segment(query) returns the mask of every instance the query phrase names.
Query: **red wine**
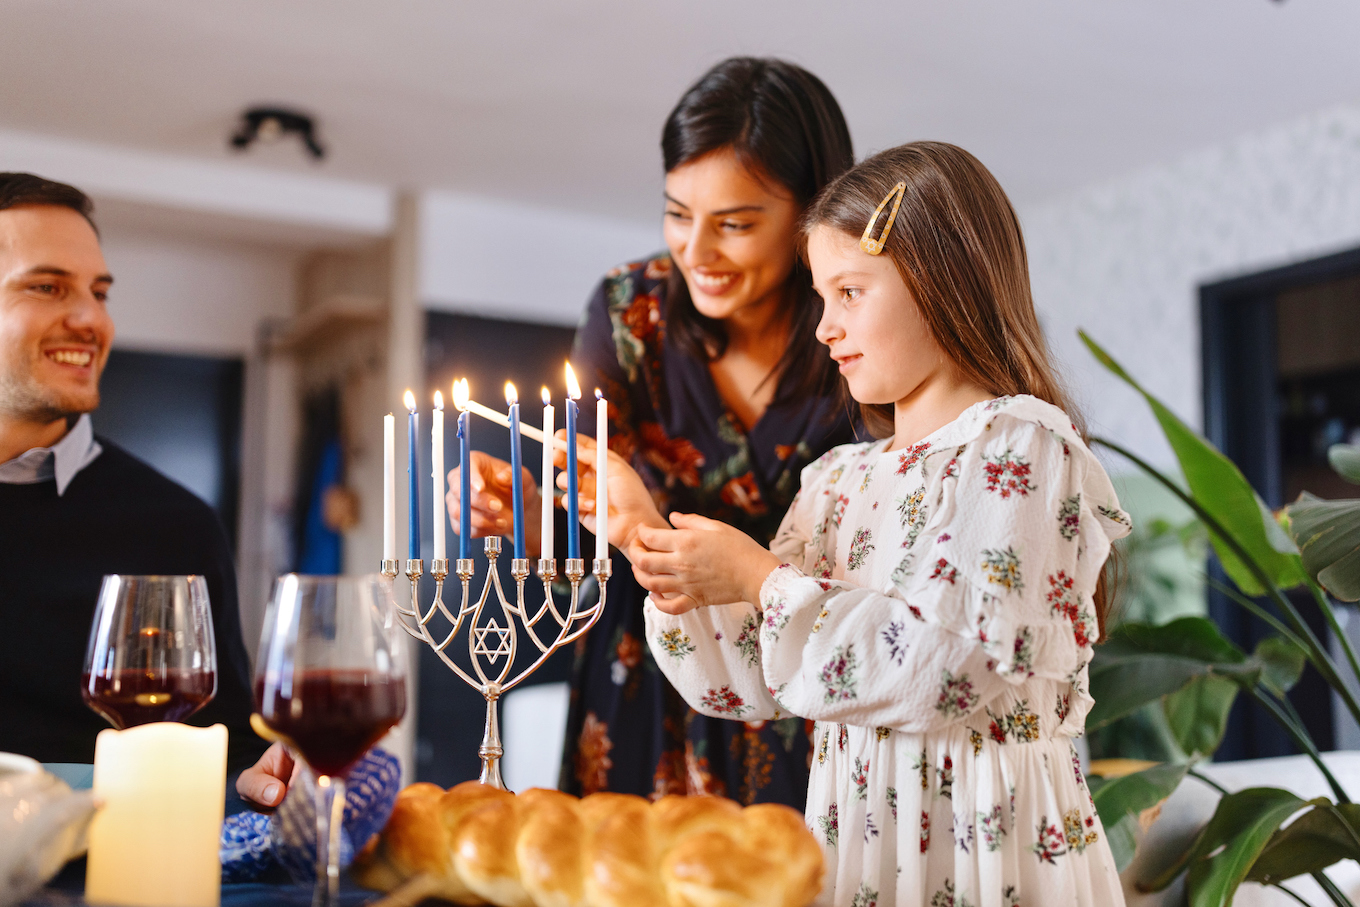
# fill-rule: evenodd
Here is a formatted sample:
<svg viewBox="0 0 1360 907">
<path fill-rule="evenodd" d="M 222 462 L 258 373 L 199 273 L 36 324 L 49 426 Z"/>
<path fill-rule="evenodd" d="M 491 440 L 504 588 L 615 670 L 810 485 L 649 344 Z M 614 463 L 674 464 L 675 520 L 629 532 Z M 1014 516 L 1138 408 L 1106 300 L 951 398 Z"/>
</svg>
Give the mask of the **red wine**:
<svg viewBox="0 0 1360 907">
<path fill-rule="evenodd" d="M 183 721 L 212 699 L 215 689 L 215 672 L 183 670 L 120 669 L 109 674 L 82 674 L 82 696 L 87 705 L 119 729 L 160 721 Z"/>
<path fill-rule="evenodd" d="M 372 674 L 361 670 L 347 671 L 315 670 L 294 676 L 291 690 L 272 688 L 266 690 L 262 679 L 256 680 L 255 697 L 261 716 L 269 727 L 292 742 L 316 773 L 340 778 L 404 715 L 406 703 L 404 679 Z"/>
</svg>

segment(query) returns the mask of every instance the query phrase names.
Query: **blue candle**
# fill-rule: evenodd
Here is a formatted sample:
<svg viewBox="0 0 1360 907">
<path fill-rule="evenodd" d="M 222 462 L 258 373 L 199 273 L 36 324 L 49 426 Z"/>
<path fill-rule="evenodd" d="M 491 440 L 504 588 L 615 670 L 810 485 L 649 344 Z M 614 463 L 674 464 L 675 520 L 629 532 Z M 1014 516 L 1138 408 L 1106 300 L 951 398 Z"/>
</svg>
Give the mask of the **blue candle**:
<svg viewBox="0 0 1360 907">
<path fill-rule="evenodd" d="M 522 458 L 520 424 L 520 408 L 515 387 L 512 383 L 506 382 L 506 400 L 509 405 L 510 430 L 512 437 L 511 457 L 512 479 L 514 558 L 525 558 L 525 538 L 522 475 Z"/>
<path fill-rule="evenodd" d="M 569 362 L 566 367 L 566 382 L 568 390 L 568 399 L 566 403 L 566 419 L 568 454 L 567 472 L 568 476 L 567 500 L 568 524 L 568 543 L 567 558 L 580 558 L 579 505 L 577 466 L 577 419 L 578 407 L 576 401 L 580 396 L 580 389 Z"/>
<path fill-rule="evenodd" d="M 470 504 L 471 492 L 470 477 L 471 473 L 470 454 L 470 414 L 466 409 L 469 398 L 466 379 L 455 382 L 453 392 L 456 406 L 460 410 L 457 433 L 459 448 L 460 480 L 460 508 L 459 559 L 470 559 L 471 521 Z"/>
<path fill-rule="evenodd" d="M 407 390 L 405 400 L 408 410 L 408 459 L 409 501 L 408 558 L 414 560 L 420 557 L 419 511 L 419 488 L 417 464 L 417 451 L 418 415 L 416 411 L 414 396 Z"/>
</svg>

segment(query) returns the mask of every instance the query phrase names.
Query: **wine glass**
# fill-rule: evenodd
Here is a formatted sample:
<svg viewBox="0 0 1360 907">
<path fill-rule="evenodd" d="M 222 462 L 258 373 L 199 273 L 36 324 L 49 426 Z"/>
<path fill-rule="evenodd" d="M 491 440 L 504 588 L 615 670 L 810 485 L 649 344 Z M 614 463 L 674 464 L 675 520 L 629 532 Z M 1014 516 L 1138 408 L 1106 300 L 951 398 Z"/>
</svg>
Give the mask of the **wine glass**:
<svg viewBox="0 0 1360 907">
<path fill-rule="evenodd" d="M 334 905 L 338 899 L 339 840 L 347 774 L 364 753 L 401 719 L 406 709 L 405 675 L 390 584 L 377 575 L 349 577 L 286 575 L 277 579 L 266 615 L 256 665 L 254 688 L 256 707 L 265 724 L 306 762 L 316 776 L 317 868 L 313 907 Z"/>
<path fill-rule="evenodd" d="M 184 721 L 215 697 L 217 682 L 215 641 L 206 583 L 203 576 L 158 576 L 106 575 L 103 580 L 88 641 L 82 677 L 82 697 L 88 706 L 119 729 L 160 721 Z"/>
</svg>

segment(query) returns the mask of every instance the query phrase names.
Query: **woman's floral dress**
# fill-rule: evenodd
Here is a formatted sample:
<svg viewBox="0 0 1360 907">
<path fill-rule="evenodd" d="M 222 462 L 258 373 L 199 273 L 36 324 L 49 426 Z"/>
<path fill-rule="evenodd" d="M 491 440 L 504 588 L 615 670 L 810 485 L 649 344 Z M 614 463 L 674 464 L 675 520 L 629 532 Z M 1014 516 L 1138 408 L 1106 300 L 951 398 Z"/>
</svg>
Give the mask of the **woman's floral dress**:
<svg viewBox="0 0 1360 907">
<path fill-rule="evenodd" d="M 1071 743 L 1091 706 L 1086 672 L 1098 630 L 1091 596 L 1112 541 L 1130 530 L 1108 478 L 1061 410 L 1030 396 L 981 402 L 917 445 L 889 453 L 887 441 L 837 447 L 804 471 L 802 488 L 771 549 L 787 562 L 772 572 L 761 589 L 761 611 L 748 603 L 702 608 L 674 618 L 647 604 L 647 639 L 668 678 L 703 713 L 747 721 L 794 715 L 816 719 L 814 764 L 805 815 L 827 856 L 828 877 L 821 901 L 847 907 L 1031 907 L 1123 904 L 1119 878 Z"/>
<path fill-rule="evenodd" d="M 665 255 L 614 269 L 589 303 L 571 357 L 586 395 L 599 386 L 610 402 L 610 447 L 629 460 L 649 485 L 662 513 L 691 512 L 728 522 L 767 544 L 796 493 L 801 471 L 826 451 L 854 438 L 844 406 L 831 397 L 773 404 L 749 433 L 728 410 L 716 389 L 707 366 L 679 349 L 666 334 L 666 292 L 672 261 Z M 654 797 L 670 793 L 717 793 L 745 802 L 780 802 L 804 808 L 811 755 L 810 722 L 793 718 L 736 724 L 695 713 L 669 684 L 644 642 L 644 592 L 618 553 L 602 618 L 578 646 L 561 787 L 579 795 L 606 789 Z M 581 429 L 593 434 L 594 419 L 581 419 Z"/>
</svg>

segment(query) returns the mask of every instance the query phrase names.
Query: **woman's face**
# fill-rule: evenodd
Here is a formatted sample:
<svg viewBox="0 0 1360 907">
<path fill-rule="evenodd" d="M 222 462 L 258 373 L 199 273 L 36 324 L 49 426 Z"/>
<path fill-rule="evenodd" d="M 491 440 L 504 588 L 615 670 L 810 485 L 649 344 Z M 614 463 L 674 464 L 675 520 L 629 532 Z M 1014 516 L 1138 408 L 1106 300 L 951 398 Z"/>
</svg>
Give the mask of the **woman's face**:
<svg viewBox="0 0 1360 907">
<path fill-rule="evenodd" d="M 814 287 L 823 300 L 823 313 L 815 336 L 827 346 L 855 401 L 868 404 L 894 404 L 922 391 L 928 384 L 952 378 L 954 370 L 930 331 L 913 296 L 888 255 L 871 256 L 860 249 L 857 237 L 820 225 L 808 237 L 808 256 Z"/>
<path fill-rule="evenodd" d="M 724 320 L 758 307 L 777 306 L 783 301 L 781 291 L 796 259 L 795 234 L 800 211 L 792 195 L 775 184 L 768 184 L 747 172 L 730 149 L 722 149 L 675 168 L 665 176 L 664 236 L 674 262 L 685 279 L 697 311 L 710 318 Z"/>
</svg>

